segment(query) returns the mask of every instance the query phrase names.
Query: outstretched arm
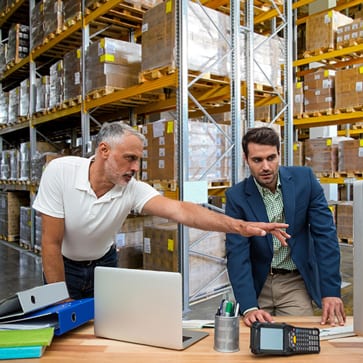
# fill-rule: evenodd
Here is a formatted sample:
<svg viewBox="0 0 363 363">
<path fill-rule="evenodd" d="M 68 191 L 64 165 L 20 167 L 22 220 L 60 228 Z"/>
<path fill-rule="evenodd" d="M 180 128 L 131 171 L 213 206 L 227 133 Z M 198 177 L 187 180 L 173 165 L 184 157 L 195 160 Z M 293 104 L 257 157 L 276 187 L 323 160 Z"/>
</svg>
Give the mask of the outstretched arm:
<svg viewBox="0 0 363 363">
<path fill-rule="evenodd" d="M 174 200 L 161 196 L 155 196 L 146 203 L 142 211 L 148 214 L 170 219 L 174 221 L 190 227 L 210 231 L 215 231 L 219 232 L 240 234 L 247 237 L 254 236 L 263 236 L 267 233 L 271 233 L 277 237 L 283 245 L 287 245 L 286 241 L 290 236 L 283 230 L 289 226 L 284 223 L 249 222 L 232 218 L 223 214 L 212 211 L 194 203 Z"/>
</svg>

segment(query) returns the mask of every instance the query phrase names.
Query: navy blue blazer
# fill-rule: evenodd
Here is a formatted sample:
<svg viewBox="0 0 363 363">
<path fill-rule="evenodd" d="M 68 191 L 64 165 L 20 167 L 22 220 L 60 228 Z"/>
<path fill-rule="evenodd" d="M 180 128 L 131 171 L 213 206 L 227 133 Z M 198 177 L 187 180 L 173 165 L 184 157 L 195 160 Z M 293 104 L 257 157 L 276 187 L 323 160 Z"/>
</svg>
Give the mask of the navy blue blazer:
<svg viewBox="0 0 363 363">
<path fill-rule="evenodd" d="M 286 232 L 292 236 L 288 241 L 291 252 L 291 256 L 305 283 L 308 292 L 312 299 L 321 308 L 321 297 L 341 297 L 340 250 L 332 213 L 328 206 L 323 190 L 310 168 L 306 167 L 285 167 L 281 166 L 279 170 L 284 206 L 285 220 L 289 227 Z M 273 243 L 271 234 L 261 237 L 253 237 L 247 238 L 237 234 L 227 233 L 226 238 L 227 268 L 234 294 L 242 312 L 252 307 L 258 306 L 257 300 L 269 272 L 273 254 Z M 256 186 L 252 175 L 241 182 L 228 189 L 226 193 L 226 214 L 232 217 L 250 221 L 268 222 L 268 216 L 261 196 Z"/>
</svg>

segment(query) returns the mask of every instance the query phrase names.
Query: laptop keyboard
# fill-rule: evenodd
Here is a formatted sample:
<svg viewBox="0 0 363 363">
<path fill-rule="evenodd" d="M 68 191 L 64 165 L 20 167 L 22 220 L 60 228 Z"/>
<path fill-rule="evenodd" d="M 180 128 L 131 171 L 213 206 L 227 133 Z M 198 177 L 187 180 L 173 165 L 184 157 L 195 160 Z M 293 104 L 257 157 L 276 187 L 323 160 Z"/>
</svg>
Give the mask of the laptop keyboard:
<svg viewBox="0 0 363 363">
<path fill-rule="evenodd" d="M 183 336 L 183 342 L 187 341 L 193 338 L 189 336 Z"/>
</svg>

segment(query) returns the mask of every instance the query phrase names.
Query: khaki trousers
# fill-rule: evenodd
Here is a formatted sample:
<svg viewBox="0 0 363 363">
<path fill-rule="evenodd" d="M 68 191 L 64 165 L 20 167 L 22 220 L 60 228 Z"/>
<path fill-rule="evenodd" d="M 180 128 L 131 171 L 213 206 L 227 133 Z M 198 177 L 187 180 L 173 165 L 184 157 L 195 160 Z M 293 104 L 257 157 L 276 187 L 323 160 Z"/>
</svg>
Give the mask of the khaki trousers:
<svg viewBox="0 0 363 363">
<path fill-rule="evenodd" d="M 268 276 L 258 299 L 260 309 L 262 309 L 270 313 L 271 315 L 280 316 L 288 315 L 301 316 L 305 315 L 310 316 L 314 315 L 314 313 L 311 299 L 307 292 L 304 282 L 300 274 L 297 271 L 292 273 L 268 275 Z"/>
</svg>

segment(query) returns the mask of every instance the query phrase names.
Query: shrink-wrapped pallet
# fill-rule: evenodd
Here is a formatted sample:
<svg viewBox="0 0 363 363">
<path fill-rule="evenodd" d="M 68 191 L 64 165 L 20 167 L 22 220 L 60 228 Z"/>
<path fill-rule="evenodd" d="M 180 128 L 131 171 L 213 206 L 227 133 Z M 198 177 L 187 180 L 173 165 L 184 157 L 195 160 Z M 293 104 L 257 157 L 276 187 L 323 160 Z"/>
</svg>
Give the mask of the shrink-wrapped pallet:
<svg viewBox="0 0 363 363">
<path fill-rule="evenodd" d="M 93 43 L 87 48 L 86 59 L 86 94 L 95 90 L 114 89 L 123 89 L 138 84 L 138 79 L 140 70 L 141 58 L 141 48 L 140 44 L 132 43 L 120 40 L 109 38 L 103 38 L 98 41 Z"/>
<path fill-rule="evenodd" d="M 64 68 L 64 101 L 70 100 L 76 98 L 81 95 L 81 50 L 78 48 L 67 52 L 64 56 L 63 60 Z"/>
<path fill-rule="evenodd" d="M 21 59 L 25 58 L 29 53 L 29 26 L 21 24 L 14 24 L 9 28 L 8 40 L 8 44 L 6 56 L 6 64 L 12 63 L 16 63 L 15 64 L 19 63 Z"/>
</svg>

